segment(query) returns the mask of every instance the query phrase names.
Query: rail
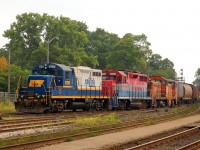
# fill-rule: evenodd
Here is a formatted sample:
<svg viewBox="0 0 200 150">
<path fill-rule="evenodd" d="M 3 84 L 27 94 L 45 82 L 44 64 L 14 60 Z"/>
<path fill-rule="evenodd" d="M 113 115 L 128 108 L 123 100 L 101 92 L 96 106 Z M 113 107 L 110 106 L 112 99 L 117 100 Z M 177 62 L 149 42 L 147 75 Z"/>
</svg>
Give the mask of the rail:
<svg viewBox="0 0 200 150">
<path fill-rule="evenodd" d="M 196 149 L 200 147 L 200 140 L 199 140 L 197 141 L 196 141 L 192 143 L 177 149 L 178 150 L 191 150 Z"/>
<path fill-rule="evenodd" d="M 124 150 L 137 150 L 148 149 L 158 145 L 162 143 L 168 142 L 178 138 L 183 138 L 181 137 L 188 136 L 190 134 L 197 133 L 195 132 L 199 131 L 199 127 L 200 129 L 199 125 L 198 127 L 193 128 L 179 133 L 169 136 L 153 141 L 146 143 L 136 146 L 126 149 Z"/>
</svg>

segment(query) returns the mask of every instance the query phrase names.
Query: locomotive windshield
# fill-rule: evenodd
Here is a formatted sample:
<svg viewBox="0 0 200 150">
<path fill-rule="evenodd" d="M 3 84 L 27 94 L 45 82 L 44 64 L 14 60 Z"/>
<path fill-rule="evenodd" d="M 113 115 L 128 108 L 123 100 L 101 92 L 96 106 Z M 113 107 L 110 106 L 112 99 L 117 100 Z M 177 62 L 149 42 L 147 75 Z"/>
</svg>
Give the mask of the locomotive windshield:
<svg viewBox="0 0 200 150">
<path fill-rule="evenodd" d="M 108 80 L 108 77 L 105 75 L 103 75 L 102 78 L 102 80 Z"/>
<path fill-rule="evenodd" d="M 109 77 L 105 75 L 103 75 L 102 78 L 102 80 L 116 80 L 116 75 L 110 75 Z"/>
<path fill-rule="evenodd" d="M 46 69 L 34 70 L 33 69 L 33 73 L 31 74 L 36 75 L 55 75 L 55 69 L 50 69 L 52 68 L 48 69 L 50 68 Z"/>
</svg>

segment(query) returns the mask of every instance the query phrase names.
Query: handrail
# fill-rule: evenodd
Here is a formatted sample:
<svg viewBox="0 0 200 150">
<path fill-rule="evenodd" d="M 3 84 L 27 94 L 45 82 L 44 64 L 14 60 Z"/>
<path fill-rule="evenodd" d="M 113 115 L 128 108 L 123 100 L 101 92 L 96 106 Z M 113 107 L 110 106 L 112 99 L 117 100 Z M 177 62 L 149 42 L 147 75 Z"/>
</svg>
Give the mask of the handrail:
<svg viewBox="0 0 200 150">
<path fill-rule="evenodd" d="M 19 91 L 21 80 L 22 77 L 20 76 L 18 81 L 17 88 L 15 93 L 16 93 L 15 98 L 16 100 L 19 94 L 18 91 L 19 93 Z"/>
</svg>

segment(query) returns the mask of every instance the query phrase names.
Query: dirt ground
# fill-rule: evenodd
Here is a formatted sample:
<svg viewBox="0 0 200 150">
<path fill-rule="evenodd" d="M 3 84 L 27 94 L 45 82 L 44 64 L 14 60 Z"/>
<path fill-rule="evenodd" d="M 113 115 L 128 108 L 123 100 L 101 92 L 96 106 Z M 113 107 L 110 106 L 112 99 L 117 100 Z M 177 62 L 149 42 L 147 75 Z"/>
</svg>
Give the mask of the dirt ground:
<svg viewBox="0 0 200 150">
<path fill-rule="evenodd" d="M 63 143 L 39 148 L 36 150 L 103 150 L 112 146 L 116 145 L 130 142 L 138 139 L 143 138 L 160 133 L 171 130 L 175 129 L 200 121 L 200 115 L 195 115 L 193 116 L 184 118 L 176 120 L 149 126 L 131 129 L 129 130 L 112 133 L 94 137 L 68 142 Z"/>
</svg>

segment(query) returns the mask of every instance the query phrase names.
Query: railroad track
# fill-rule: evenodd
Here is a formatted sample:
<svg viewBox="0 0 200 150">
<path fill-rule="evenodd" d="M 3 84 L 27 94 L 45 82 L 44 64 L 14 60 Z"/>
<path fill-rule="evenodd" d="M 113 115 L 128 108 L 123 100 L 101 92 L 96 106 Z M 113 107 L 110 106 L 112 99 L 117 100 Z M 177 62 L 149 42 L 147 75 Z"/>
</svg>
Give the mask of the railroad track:
<svg viewBox="0 0 200 150">
<path fill-rule="evenodd" d="M 179 133 L 169 136 L 156 140 L 146 143 L 136 146 L 125 149 L 126 150 L 140 150 L 149 149 L 162 144 L 165 143 L 166 143 L 179 138 L 184 138 L 184 137 L 192 134 L 196 134 L 195 133 L 200 131 L 200 126 L 184 131 L 183 131 Z M 186 146 L 182 148 L 179 149 L 181 150 L 186 150 L 189 146 L 189 144 L 186 148 Z"/>
<path fill-rule="evenodd" d="M 50 127 L 64 125 L 72 124 L 74 122 L 67 122 L 64 120 L 60 121 L 62 120 L 56 120 L 58 121 L 54 120 L 56 121 L 46 121 L 34 122 L 22 124 L 18 125 L 20 124 L 14 124 L 13 126 L 11 125 L 7 126 L 6 124 L 6 126 L 2 126 L 0 129 L 0 133 L 9 132 L 22 130 L 33 129 L 46 127 Z"/>
<path fill-rule="evenodd" d="M 0 120 L 0 133 L 9 132 L 17 131 L 22 130 L 31 129 L 47 127 L 57 126 L 64 125 L 72 124 L 74 122 L 67 119 L 71 119 L 85 117 L 85 115 L 77 115 L 75 116 L 52 116 L 46 117 L 32 118 L 28 118 L 13 120 Z M 107 115 L 107 113 L 105 114 L 100 114 L 94 115 L 92 114 L 91 116 L 99 116 Z M 121 115 L 128 115 L 126 114 L 118 114 Z M 86 117 L 90 116 L 90 115 L 89 115 Z"/>
<path fill-rule="evenodd" d="M 0 126 L 0 133 L 5 132 L 10 132 L 14 131 L 30 129 L 37 128 L 52 126 L 65 125 L 74 123 L 72 121 L 68 122 L 66 120 L 64 117 L 54 118 L 48 117 L 46 118 L 39 119 L 33 118 L 35 119 L 24 120 L 12 121 L 6 122 L 10 124 L 8 124 Z M 150 119 L 154 119 L 156 121 L 161 122 L 166 121 L 166 118 L 162 118 L 162 116 L 158 116 L 160 117 L 150 117 L 143 119 L 139 119 L 134 122 L 136 122 L 138 123 L 142 121 L 145 124 L 144 122 Z M 171 117 L 172 120 L 174 118 L 174 114 L 169 114 L 172 115 L 168 117 L 168 121 Z M 120 115 L 124 115 L 126 114 L 122 114 Z"/>
<path fill-rule="evenodd" d="M 52 138 L 52 137 L 49 133 L 49 136 L 44 138 L 44 140 L 39 140 L 36 138 L 41 136 L 41 134 L 36 134 L 33 136 L 24 136 L 21 139 L 20 137 L 4 140 L 1 142 L 6 142 L 11 143 L 7 145 L 9 146 L 3 146 L 3 143 L 0 148 L 1 149 L 16 149 L 14 150 L 27 148 L 33 147 L 37 147 L 48 143 L 48 144 L 52 144 L 60 142 L 63 142 L 69 139 L 75 140 L 75 139 L 87 137 L 96 135 L 101 134 L 113 132 L 130 128 L 134 128 L 139 127 L 146 125 L 148 121 L 153 119 L 156 123 L 171 120 L 177 118 L 175 117 L 180 115 L 176 115 L 176 112 L 173 113 L 169 113 L 166 118 L 166 116 L 161 117 L 163 116 L 160 115 L 156 117 L 150 117 L 147 115 L 146 118 L 142 117 L 140 119 L 140 117 L 134 120 L 128 121 L 119 122 L 114 124 L 106 124 L 99 126 L 90 127 L 77 129 L 79 133 L 81 132 L 81 134 L 73 134 L 63 131 L 62 132 L 61 136 L 57 136 Z M 182 113 L 187 115 L 187 116 L 192 114 L 195 112 L 188 112 L 188 111 L 187 107 L 180 112 Z M 14 143 L 18 141 L 23 141 L 23 138 L 31 139 L 30 140 L 28 140 L 32 142 L 28 142 Z M 120 117 L 120 115 L 129 115 L 126 110 L 126 112 L 118 113 Z M 101 112 L 100 116 L 112 113 L 114 112 L 105 113 L 101 114 L 103 113 Z M 75 118 L 79 117 L 84 115 L 76 115 Z M 147 112 L 143 113 L 145 114 L 149 114 L 148 110 Z M 86 113 L 87 117 L 91 116 Z M 37 118 L 31 118 L 34 119 L 39 119 Z M 93 115 L 94 117 L 94 114 L 90 115 L 92 116 Z M 96 112 L 95 115 L 97 115 Z M 151 109 L 150 112 L 152 111 Z"/>
<path fill-rule="evenodd" d="M 200 147 L 200 140 L 194 142 L 179 148 L 176 150 L 192 150 L 196 149 Z"/>
<path fill-rule="evenodd" d="M 111 113 L 113 112 L 109 112 L 107 113 L 91 113 L 75 114 L 69 114 L 71 115 L 67 114 L 68 115 L 64 114 L 53 115 L 47 116 L 39 116 L 41 115 L 35 116 L 27 116 L 29 117 L 25 116 L 24 118 L 20 118 L 9 120 L 0 120 L 0 125 L 6 125 L 13 124 L 11 125 L 16 124 L 27 123 L 28 121 L 28 123 L 33 121 L 34 122 L 43 120 L 42 121 L 46 120 L 44 121 L 50 120 L 48 121 L 52 120 L 69 119 L 79 118 L 86 117 L 90 117 L 101 116 L 106 115 Z M 14 118 L 16 117 L 15 115 Z"/>
<path fill-rule="evenodd" d="M 16 149 L 14 150 L 21 149 L 31 147 L 37 147 L 46 144 L 46 143 L 51 144 L 57 143 L 60 142 L 64 142 L 66 138 L 67 139 L 71 139 L 71 138 L 75 139 L 79 139 L 85 137 L 91 136 L 95 134 L 101 134 L 107 132 L 112 132 L 122 130 L 126 128 L 134 128 L 144 125 L 140 123 L 136 123 L 135 121 L 125 121 L 127 122 L 123 122 L 108 124 L 104 124 L 104 125 L 89 127 L 80 129 L 78 130 L 84 132 L 79 134 L 65 135 L 60 137 L 47 139 L 43 140 L 36 141 L 24 143 L 18 144 L 2 147 L 0 147 L 0 150 L 5 150 Z M 20 138 L 15 139 L 14 137 L 13 141 L 16 140 L 20 140 Z M 99 130 L 93 131 L 94 130 L 98 128 L 100 128 Z M 108 129 L 104 129 L 105 125 L 107 128 Z"/>
<path fill-rule="evenodd" d="M 66 134 L 58 137 L 52 138 L 50 135 L 50 138 L 47 138 L 43 140 L 37 140 L 37 136 L 42 136 L 40 135 L 31 136 L 23 137 L 24 138 L 29 138 L 31 142 L 27 142 L 19 144 L 17 144 L 11 145 L 17 140 L 21 141 L 20 140 L 20 138 L 15 138 L 7 140 L 11 143 L 13 143 L 9 146 L 4 146 L 0 147 L 0 150 L 3 149 L 12 149 L 14 148 L 15 150 L 20 149 L 32 147 L 39 147 L 45 144 L 52 144 L 66 141 L 66 139 L 73 139 L 73 140 L 86 137 L 92 136 L 94 135 L 108 133 L 126 129 L 129 128 L 133 128 L 140 127 L 145 125 L 145 120 L 147 123 L 149 119 L 153 119 L 151 118 L 146 118 L 146 120 L 142 119 L 143 120 L 137 119 L 139 120 L 125 121 L 112 124 L 102 124 L 104 125 L 90 127 L 77 129 L 80 134 L 69 134 L 67 131 Z M 162 118 L 159 116 L 155 119 L 157 122 L 161 122 L 171 120 L 175 118 L 171 117 L 175 115 L 174 114 L 170 114 L 168 117 Z M 5 142 L 7 141 L 5 140 L 4 140 Z M 61 131 L 64 132 L 66 131 Z"/>
</svg>

